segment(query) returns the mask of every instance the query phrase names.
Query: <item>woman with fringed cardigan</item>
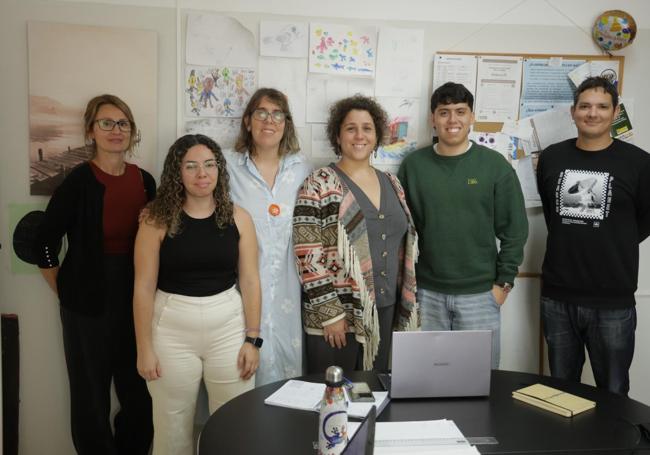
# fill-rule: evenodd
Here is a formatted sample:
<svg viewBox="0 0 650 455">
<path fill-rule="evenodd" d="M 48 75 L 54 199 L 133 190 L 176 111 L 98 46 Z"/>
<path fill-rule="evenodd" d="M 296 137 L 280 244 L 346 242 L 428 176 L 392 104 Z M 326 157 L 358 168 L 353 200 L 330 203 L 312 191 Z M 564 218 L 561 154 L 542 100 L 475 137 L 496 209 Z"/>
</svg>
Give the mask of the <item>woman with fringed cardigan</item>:
<svg viewBox="0 0 650 455">
<path fill-rule="evenodd" d="M 327 127 L 328 138 L 340 160 L 316 170 L 305 180 L 299 192 L 294 212 L 293 231 L 294 249 L 304 292 L 302 310 L 303 324 L 307 337 L 307 373 L 321 373 L 330 365 L 338 365 L 345 370 L 387 370 L 393 330 L 416 330 L 419 326 L 419 311 L 415 298 L 416 286 L 414 266 L 417 256 L 417 236 L 402 188 L 397 178 L 370 166 L 370 156 L 382 142 L 387 130 L 387 115 L 377 102 L 359 95 L 339 101 L 332 106 Z"/>
</svg>

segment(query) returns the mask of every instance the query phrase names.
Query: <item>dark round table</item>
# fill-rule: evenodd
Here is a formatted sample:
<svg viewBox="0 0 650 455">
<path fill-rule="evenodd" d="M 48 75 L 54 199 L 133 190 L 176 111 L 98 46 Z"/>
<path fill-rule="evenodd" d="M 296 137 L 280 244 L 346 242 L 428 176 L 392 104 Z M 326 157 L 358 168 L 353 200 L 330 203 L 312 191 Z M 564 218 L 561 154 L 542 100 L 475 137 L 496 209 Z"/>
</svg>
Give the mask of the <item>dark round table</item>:
<svg viewBox="0 0 650 455">
<path fill-rule="evenodd" d="M 586 385 L 532 374 L 493 370 L 490 396 L 482 398 L 451 398 L 392 400 L 379 416 L 378 421 L 400 421 L 450 419 L 454 421 L 466 438 L 473 438 L 480 453 L 562 453 L 581 452 L 587 454 L 635 453 L 650 454 L 650 442 L 640 431 L 638 424 L 650 422 L 650 407 L 631 399 Z M 286 382 L 280 381 L 250 391 L 228 402 L 209 418 L 200 436 L 198 451 L 199 455 L 223 454 L 313 454 L 317 435 L 318 413 L 264 405 L 264 400 Z M 597 402 L 597 407 L 569 419 L 518 401 L 511 397 L 512 391 L 539 382 Z M 352 372 L 348 377 L 354 381 L 366 381 L 373 390 L 382 390 L 375 374 L 368 372 Z M 324 382 L 322 376 L 310 375 L 298 379 L 315 382 Z"/>
</svg>

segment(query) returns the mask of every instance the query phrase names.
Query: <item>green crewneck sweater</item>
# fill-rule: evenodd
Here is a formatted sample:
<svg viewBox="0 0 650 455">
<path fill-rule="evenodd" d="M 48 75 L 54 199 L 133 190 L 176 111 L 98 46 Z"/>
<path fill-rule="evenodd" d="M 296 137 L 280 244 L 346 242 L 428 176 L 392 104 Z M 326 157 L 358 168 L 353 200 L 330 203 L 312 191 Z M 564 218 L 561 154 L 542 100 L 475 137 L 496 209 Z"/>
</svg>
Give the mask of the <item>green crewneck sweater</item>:
<svg viewBox="0 0 650 455">
<path fill-rule="evenodd" d="M 397 174 L 406 192 L 407 199 L 419 236 L 419 257 L 416 269 L 418 287 L 448 294 L 467 294 L 487 291 L 496 283 L 513 282 L 523 258 L 523 249 L 528 233 L 528 225 L 522 192 L 518 179 L 512 167 L 499 153 L 485 147 L 473 143 L 468 151 L 460 155 L 451 157 L 438 155 L 431 146 L 413 152 L 404 159 Z M 497 237 L 501 243 L 497 249 Z"/>
</svg>

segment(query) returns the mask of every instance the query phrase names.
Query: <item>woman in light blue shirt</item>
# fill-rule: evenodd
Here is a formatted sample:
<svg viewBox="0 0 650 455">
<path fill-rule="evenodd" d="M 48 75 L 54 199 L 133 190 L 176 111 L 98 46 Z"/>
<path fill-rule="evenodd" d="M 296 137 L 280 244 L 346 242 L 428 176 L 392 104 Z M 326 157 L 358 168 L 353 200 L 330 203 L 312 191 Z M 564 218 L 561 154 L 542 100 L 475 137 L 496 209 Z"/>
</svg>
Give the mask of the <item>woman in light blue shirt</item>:
<svg viewBox="0 0 650 455">
<path fill-rule="evenodd" d="M 299 145 L 286 95 L 272 88 L 260 88 L 252 96 L 243 114 L 240 132 L 234 151 L 226 154 L 233 201 L 253 216 L 259 247 L 259 265 L 262 293 L 262 312 L 260 336 L 265 340 L 260 351 L 260 364 L 256 374 L 256 386 L 302 374 L 302 350 L 303 334 L 301 320 L 301 287 L 297 273 L 292 244 L 292 219 L 297 190 L 312 169 L 307 160 L 299 151 Z"/>
</svg>

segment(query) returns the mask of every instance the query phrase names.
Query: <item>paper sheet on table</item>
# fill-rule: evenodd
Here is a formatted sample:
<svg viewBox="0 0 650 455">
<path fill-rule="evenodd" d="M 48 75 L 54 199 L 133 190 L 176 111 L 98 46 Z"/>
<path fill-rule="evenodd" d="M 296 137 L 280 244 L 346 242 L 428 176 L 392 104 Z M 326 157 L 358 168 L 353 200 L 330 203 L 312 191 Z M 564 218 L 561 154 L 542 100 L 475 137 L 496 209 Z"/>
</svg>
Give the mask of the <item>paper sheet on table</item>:
<svg viewBox="0 0 650 455">
<path fill-rule="evenodd" d="M 374 405 L 379 416 L 389 402 L 388 392 L 384 391 L 373 391 L 372 393 L 375 400 L 374 402 L 354 402 L 348 401 L 348 416 L 354 418 L 362 418 L 366 417 Z"/>
<path fill-rule="evenodd" d="M 375 96 L 408 97 L 420 97 L 421 87 L 423 43 L 424 34 L 423 30 L 403 29 L 385 27 L 380 29 L 379 33 L 375 80 Z"/>
<path fill-rule="evenodd" d="M 291 22 L 269 21 L 262 20 L 260 23 L 260 56 L 268 56 L 300 58 L 307 58 L 308 54 L 308 41 L 309 33 L 308 24 L 304 22 Z"/>
<path fill-rule="evenodd" d="M 516 120 L 518 116 L 521 83 L 522 57 L 496 56 L 480 56 L 478 62 L 475 116 L 478 122 L 503 122 Z"/>
<path fill-rule="evenodd" d="M 294 380 L 288 380 L 282 387 L 264 400 L 265 404 L 270 405 L 295 409 L 314 411 L 317 409 L 323 397 L 325 389 L 325 384 Z"/>
<path fill-rule="evenodd" d="M 187 20 L 186 49 L 186 63 L 194 65 L 219 66 L 229 66 L 249 68 L 255 68 L 257 64 L 257 52 L 255 40 L 253 34 L 237 20 L 231 17 L 206 13 L 188 13 Z"/>
<path fill-rule="evenodd" d="M 477 62 L 478 63 L 476 56 L 464 55 L 447 55 L 435 54 L 434 61 L 433 89 L 434 91 L 440 86 L 447 82 L 455 82 L 463 85 L 476 97 Z"/>
<path fill-rule="evenodd" d="M 469 444 L 454 422 L 446 419 L 440 420 L 396 422 L 377 422 L 375 430 L 375 454 L 400 454 L 404 453 L 413 454 L 479 454 L 477 450 Z M 353 422 L 348 422 L 348 435 L 353 435 L 361 423 Z"/>
<path fill-rule="evenodd" d="M 367 96 L 372 96 L 374 91 L 373 80 L 369 79 L 354 78 L 334 78 L 330 76 L 310 75 L 307 81 L 307 113 L 306 115 L 308 123 L 326 123 L 331 104 L 341 99 L 358 93 Z"/>
<path fill-rule="evenodd" d="M 265 399 L 264 403 L 268 405 L 318 412 L 320 403 L 323 397 L 325 390 L 325 384 L 321 383 L 314 383 L 296 380 L 288 380 L 282 387 Z M 388 392 L 373 392 L 375 402 L 365 403 L 366 402 L 357 403 L 349 402 L 348 407 L 348 417 L 364 418 L 373 406 L 376 406 L 378 416 L 388 402 Z"/>
<path fill-rule="evenodd" d="M 267 58 L 261 57 L 259 60 L 258 83 L 259 87 L 269 87 L 278 89 L 286 95 L 288 99 L 294 125 L 298 127 L 305 127 L 306 113 L 306 95 L 307 63 L 306 59 Z"/>
</svg>

